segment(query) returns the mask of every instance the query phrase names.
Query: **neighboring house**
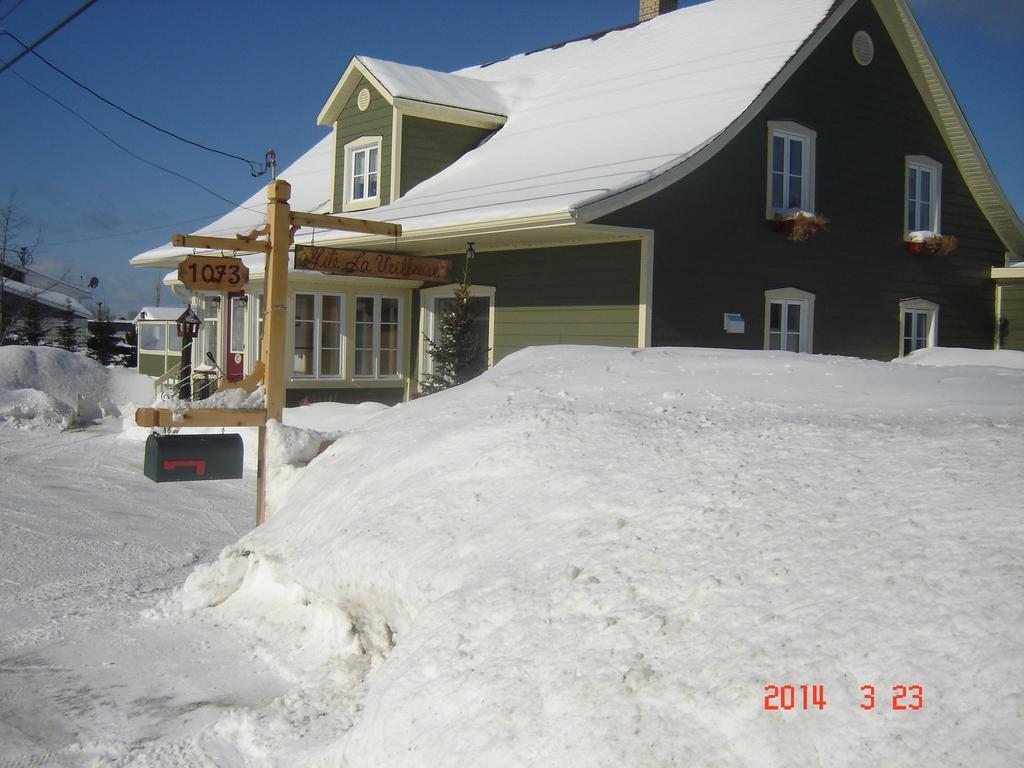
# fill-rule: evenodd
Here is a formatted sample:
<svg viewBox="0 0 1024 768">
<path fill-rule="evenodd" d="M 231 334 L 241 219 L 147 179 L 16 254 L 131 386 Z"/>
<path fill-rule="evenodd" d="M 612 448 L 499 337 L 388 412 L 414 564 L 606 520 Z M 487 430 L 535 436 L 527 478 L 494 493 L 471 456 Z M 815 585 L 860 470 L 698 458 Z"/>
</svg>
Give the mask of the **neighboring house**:
<svg viewBox="0 0 1024 768">
<path fill-rule="evenodd" d="M 5 262 L 0 267 L 3 271 L 3 312 L 16 321 L 23 317 L 28 303 L 34 301 L 38 306 L 44 329 L 52 329 L 62 322 L 69 306 L 74 317 L 74 324 L 84 334 L 87 324 L 93 313 L 81 302 L 91 300 L 93 296 L 92 288 L 74 285 L 59 278 L 52 277 L 30 267 L 16 263 Z"/>
<path fill-rule="evenodd" d="M 182 341 L 177 334 L 176 320 L 185 312 L 185 307 L 143 307 L 134 319 L 138 347 L 137 356 L 138 373 L 158 377 L 181 363 L 181 353 Z"/>
<path fill-rule="evenodd" d="M 1024 258 L 1024 227 L 1004 196 L 904 0 L 713 0 L 619 29 L 450 74 L 357 56 L 351 61 L 317 119 L 332 132 L 280 175 L 293 186 L 292 209 L 400 222 L 400 240 L 302 229 L 295 242 L 453 258 L 460 264 L 468 242 L 475 243 L 471 275 L 491 364 L 517 349 L 536 344 L 679 345 L 788 350 L 889 359 L 932 344 L 992 348 L 998 336 L 994 267 Z M 425 348 L 452 285 L 290 272 L 288 403 L 311 399 L 396 401 L 413 394 L 430 361 Z M 241 375 L 254 364 L 262 314 L 263 256 L 249 255 L 249 295 L 196 298 L 206 322 L 200 346 Z M 226 236 L 260 226 L 263 191 L 201 232 Z M 171 268 L 190 251 L 165 246 L 134 257 L 133 265 Z M 799 213 L 824 215 L 828 227 L 802 243 L 788 240 L 787 231 L 812 219 Z M 920 240 L 950 247 L 943 234 L 958 239 L 952 253 L 931 254 Z"/>
<path fill-rule="evenodd" d="M 997 282 L 996 311 L 999 320 L 999 332 L 996 348 L 1024 351 L 1024 260 L 992 269 L 992 276 Z"/>
</svg>

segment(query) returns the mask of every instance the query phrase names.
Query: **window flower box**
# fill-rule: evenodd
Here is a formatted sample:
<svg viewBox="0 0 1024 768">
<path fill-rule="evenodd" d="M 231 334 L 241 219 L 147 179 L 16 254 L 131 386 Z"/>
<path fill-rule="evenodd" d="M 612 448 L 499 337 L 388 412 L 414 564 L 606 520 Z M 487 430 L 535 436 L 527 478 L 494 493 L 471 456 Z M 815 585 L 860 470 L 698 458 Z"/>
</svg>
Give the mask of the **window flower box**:
<svg viewBox="0 0 1024 768">
<path fill-rule="evenodd" d="M 910 232 L 907 237 L 907 244 L 909 252 L 915 254 L 928 254 L 938 256 L 947 256 L 957 248 L 958 242 L 956 237 L 952 235 L 944 235 L 931 231 L 922 230 Z"/>
<path fill-rule="evenodd" d="M 777 212 L 775 220 L 775 229 L 786 234 L 788 240 L 796 242 L 805 241 L 827 229 L 829 219 L 817 213 L 796 209 Z"/>
</svg>

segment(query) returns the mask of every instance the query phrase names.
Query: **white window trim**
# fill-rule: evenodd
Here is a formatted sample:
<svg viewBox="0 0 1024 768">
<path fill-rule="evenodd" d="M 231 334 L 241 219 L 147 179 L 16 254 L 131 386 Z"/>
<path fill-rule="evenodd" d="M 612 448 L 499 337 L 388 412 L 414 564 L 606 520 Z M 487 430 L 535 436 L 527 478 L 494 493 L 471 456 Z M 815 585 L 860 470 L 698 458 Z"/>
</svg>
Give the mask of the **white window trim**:
<svg viewBox="0 0 1024 768">
<path fill-rule="evenodd" d="M 247 293 L 249 304 L 247 308 L 246 319 L 247 324 L 246 328 L 247 350 L 245 361 L 245 371 L 250 374 L 261 356 L 258 331 L 260 303 L 263 295 L 262 291 L 255 292 Z"/>
<path fill-rule="evenodd" d="M 199 294 L 198 299 L 199 305 L 197 313 L 202 321 L 200 327 L 200 338 L 193 341 L 193 353 L 194 365 L 212 367 L 206 353 L 211 352 L 209 344 L 210 338 L 209 320 L 215 324 L 216 352 L 213 356 L 218 366 L 223 369 L 225 357 L 221 354 L 225 349 L 223 314 L 225 310 L 225 302 L 220 294 Z M 214 315 L 208 318 L 206 314 L 206 307 L 208 302 L 213 304 L 216 308 Z"/>
<path fill-rule="evenodd" d="M 942 231 L 942 164 L 926 156 L 920 155 L 906 155 L 903 172 L 904 182 L 904 194 L 903 221 L 904 239 L 909 242 L 912 230 L 908 229 L 907 222 L 909 211 L 909 171 L 912 167 L 919 170 L 923 169 L 931 172 L 931 203 L 934 214 L 934 229 L 928 230 L 940 235 Z"/>
<path fill-rule="evenodd" d="M 775 220 L 779 214 L 791 210 L 790 208 L 775 208 L 772 204 L 772 168 L 773 138 L 777 136 L 802 139 L 804 150 L 802 167 L 804 171 L 804 187 L 803 204 L 800 208 L 809 212 L 815 212 L 816 172 L 816 131 L 808 127 L 792 121 L 768 121 L 766 179 L 766 219 Z"/>
<path fill-rule="evenodd" d="M 344 145 L 343 200 L 342 211 L 356 211 L 379 207 L 381 203 L 381 194 L 383 178 L 383 157 L 382 148 L 383 136 L 362 136 Z M 376 148 L 377 152 L 378 163 L 377 174 L 377 196 L 356 200 L 352 199 L 352 174 L 353 164 L 352 157 L 355 152 Z"/>
<path fill-rule="evenodd" d="M 228 307 L 228 311 L 231 322 L 231 330 L 228 347 L 228 354 L 239 354 L 246 355 L 248 350 L 246 342 L 247 336 L 247 327 L 249 318 L 248 299 L 246 294 L 243 293 L 240 295 L 229 296 Z M 241 306 L 242 318 L 242 326 L 240 330 L 235 328 L 235 320 L 234 311 L 237 302 Z M 239 349 L 235 348 L 233 342 L 240 342 Z"/>
<path fill-rule="evenodd" d="M 177 331 L 177 327 L 176 322 L 160 321 L 158 322 L 141 322 L 137 324 L 138 351 L 143 354 L 156 355 L 180 355 L 181 349 L 172 349 L 170 344 L 172 336 L 176 337 Z M 143 328 L 154 328 L 161 327 L 164 329 L 162 348 L 149 348 L 143 347 L 144 332 Z"/>
<path fill-rule="evenodd" d="M 815 294 L 810 293 L 793 287 L 765 290 L 764 322 L 764 350 L 769 350 L 770 311 L 772 302 L 794 302 L 802 304 L 800 338 L 800 353 L 813 353 L 813 339 Z"/>
<path fill-rule="evenodd" d="M 433 333 L 437 300 L 454 298 L 456 283 L 420 290 L 421 301 L 419 326 L 420 332 L 420 340 L 418 354 L 418 368 L 421 376 L 433 374 L 432 359 L 428 352 L 426 339 L 433 341 Z M 484 297 L 489 299 L 488 322 L 487 357 L 488 369 L 494 366 L 495 300 L 496 288 L 492 286 L 470 285 L 470 297 Z"/>
<path fill-rule="evenodd" d="M 372 355 L 374 374 L 358 374 L 356 364 L 353 360 L 352 379 L 362 381 L 374 380 L 389 381 L 401 380 L 405 375 L 405 346 L 406 324 L 404 297 L 397 294 L 359 292 L 355 297 L 353 304 L 353 313 L 357 312 L 358 300 L 365 298 L 374 299 L 374 307 L 372 337 Z M 397 368 L 395 374 L 379 375 L 379 369 L 380 363 L 381 299 L 395 299 L 398 303 L 398 333 Z M 357 353 L 358 349 L 356 345 L 356 319 L 354 316 L 352 342 L 353 352 Z"/>
<path fill-rule="evenodd" d="M 939 305 L 933 302 L 918 297 L 899 301 L 898 330 L 898 357 L 904 357 L 903 349 L 904 331 L 904 315 L 908 312 L 919 312 L 923 311 L 929 313 L 929 325 L 927 337 L 927 347 L 937 346 L 937 334 L 939 319 Z"/>
<path fill-rule="evenodd" d="M 344 379 L 346 370 L 346 294 L 327 291 L 323 292 L 300 290 L 295 290 L 291 304 L 290 325 L 292 332 L 290 341 L 291 355 L 291 376 L 293 380 L 329 380 L 334 381 Z M 313 374 L 302 373 L 295 370 L 294 356 L 295 352 L 295 343 L 294 330 L 296 321 L 297 295 L 310 295 L 314 297 L 313 318 Z M 339 344 L 339 374 L 322 374 L 321 369 L 322 335 L 322 300 L 324 296 L 340 298 L 339 311 Z"/>
</svg>

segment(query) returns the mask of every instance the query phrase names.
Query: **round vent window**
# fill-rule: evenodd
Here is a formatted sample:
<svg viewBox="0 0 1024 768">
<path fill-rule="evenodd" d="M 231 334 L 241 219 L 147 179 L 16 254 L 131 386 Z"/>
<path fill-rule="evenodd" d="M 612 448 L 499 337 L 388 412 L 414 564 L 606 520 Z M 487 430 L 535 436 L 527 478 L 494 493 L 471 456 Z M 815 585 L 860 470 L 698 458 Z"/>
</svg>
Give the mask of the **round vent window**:
<svg viewBox="0 0 1024 768">
<path fill-rule="evenodd" d="M 357 99 L 357 105 L 360 111 L 365 111 L 368 109 L 370 102 L 370 93 L 367 88 L 363 88 L 358 94 Z"/>
<path fill-rule="evenodd" d="M 862 30 L 855 33 L 852 40 L 852 47 L 853 55 L 858 64 L 865 66 L 869 65 L 872 61 L 874 56 L 874 47 L 872 37 L 865 31 Z"/>
</svg>

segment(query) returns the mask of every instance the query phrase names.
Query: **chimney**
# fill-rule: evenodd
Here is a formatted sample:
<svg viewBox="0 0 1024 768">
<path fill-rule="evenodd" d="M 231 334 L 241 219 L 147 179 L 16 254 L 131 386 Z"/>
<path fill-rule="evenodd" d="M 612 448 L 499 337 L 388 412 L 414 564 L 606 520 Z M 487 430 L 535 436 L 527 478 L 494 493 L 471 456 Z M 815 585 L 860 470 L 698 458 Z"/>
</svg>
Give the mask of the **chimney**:
<svg viewBox="0 0 1024 768">
<path fill-rule="evenodd" d="M 639 0 L 639 21 L 643 22 L 662 14 L 676 10 L 677 6 L 677 0 Z"/>
</svg>

